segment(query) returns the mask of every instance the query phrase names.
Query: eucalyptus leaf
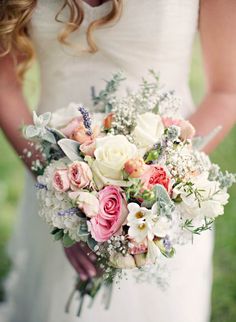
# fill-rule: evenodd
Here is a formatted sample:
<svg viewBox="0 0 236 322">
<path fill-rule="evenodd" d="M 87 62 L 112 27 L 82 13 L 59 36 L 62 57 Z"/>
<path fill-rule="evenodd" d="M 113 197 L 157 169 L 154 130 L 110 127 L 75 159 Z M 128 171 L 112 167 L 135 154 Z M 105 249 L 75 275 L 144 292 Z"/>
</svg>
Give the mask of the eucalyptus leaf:
<svg viewBox="0 0 236 322">
<path fill-rule="evenodd" d="M 164 187 L 162 185 L 158 184 L 154 186 L 153 191 L 154 191 L 157 203 L 157 205 L 159 212 L 161 215 L 165 215 L 171 217 L 171 215 L 175 207 L 175 206 L 168 193 Z"/>
<path fill-rule="evenodd" d="M 81 220 L 80 223 L 80 224 L 77 235 L 80 237 L 83 237 L 89 235 L 87 222 L 86 219 L 85 220 Z"/>
<path fill-rule="evenodd" d="M 47 112 L 39 116 L 41 123 L 42 121 L 42 126 L 45 126 L 50 122 L 52 113 L 51 112 Z"/>
<path fill-rule="evenodd" d="M 80 155 L 79 149 L 80 145 L 79 143 L 73 140 L 67 139 L 62 139 L 58 141 L 58 144 L 67 157 L 72 161 L 83 161 L 83 160 Z"/>
<path fill-rule="evenodd" d="M 30 125 L 26 127 L 25 130 L 25 134 L 26 138 L 32 138 L 39 135 L 40 133 L 40 129 L 37 127 L 33 125 Z"/>
<path fill-rule="evenodd" d="M 63 246 L 66 247 L 71 247 L 74 243 L 75 245 L 76 241 L 72 240 L 68 234 L 66 234 L 68 233 L 64 234 L 62 241 L 63 241 Z"/>
<path fill-rule="evenodd" d="M 204 136 L 198 136 L 193 138 L 192 140 L 192 144 L 193 148 L 199 150 L 203 150 L 205 146 L 213 140 L 218 133 L 222 130 L 222 126 L 219 126 L 217 127 L 211 131 L 208 135 Z"/>
<path fill-rule="evenodd" d="M 90 235 L 87 240 L 87 244 L 92 251 L 94 251 L 94 249 L 97 244 L 97 243 Z"/>
<path fill-rule="evenodd" d="M 38 117 L 35 111 L 33 111 L 33 121 L 35 125 L 37 124 L 38 126 L 37 122 L 38 124 Z"/>
<path fill-rule="evenodd" d="M 55 144 L 56 144 L 56 140 L 54 136 L 50 131 L 46 131 L 42 136 L 42 139 L 50 143 Z"/>
<path fill-rule="evenodd" d="M 58 141 L 62 139 L 67 137 L 62 133 L 62 132 L 57 129 L 53 128 L 50 128 L 51 133 L 53 134 L 57 142 Z"/>
</svg>

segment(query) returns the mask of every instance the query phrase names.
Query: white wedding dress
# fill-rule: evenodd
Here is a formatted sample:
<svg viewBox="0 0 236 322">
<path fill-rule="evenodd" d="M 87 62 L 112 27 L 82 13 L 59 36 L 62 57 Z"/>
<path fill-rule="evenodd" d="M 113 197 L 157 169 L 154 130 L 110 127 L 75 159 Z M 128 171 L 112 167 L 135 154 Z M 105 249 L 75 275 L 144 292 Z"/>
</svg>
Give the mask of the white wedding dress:
<svg viewBox="0 0 236 322">
<path fill-rule="evenodd" d="M 168 261 L 171 272 L 170 286 L 165 292 L 155 284 L 136 284 L 132 278 L 122 281 L 119 285 L 114 287 L 110 309 L 105 311 L 99 296 L 91 309 L 85 307 L 79 320 L 75 315 L 75 306 L 70 314 L 64 314 L 65 304 L 74 284 L 76 274 L 65 257 L 60 243 L 52 241 L 48 228 L 37 214 L 38 212 L 33 180 L 27 175 L 25 191 L 17 226 L 10 248 L 15 267 L 8 282 L 7 322 L 93 322 L 205 322 L 209 321 L 213 238 L 212 232 L 205 233 L 192 244 L 178 248 L 175 258 Z M 104 80 L 109 80 L 112 74 L 122 69 L 126 74 L 129 87 L 134 89 L 150 68 L 160 72 L 162 82 L 170 89 L 175 89 L 182 96 L 184 104 L 182 112 L 184 116 L 190 115 L 194 110 L 188 83 L 188 79 L 193 39 L 197 28 L 199 7 L 199 0 L 125 0 L 123 14 L 119 22 L 111 27 L 106 27 L 95 31 L 94 36 L 99 49 L 96 54 L 82 53 L 75 55 L 67 48 L 62 47 L 56 38 L 63 25 L 53 20 L 64 0 L 39 0 L 30 25 L 30 34 L 35 44 L 41 71 L 41 96 L 38 108 L 39 112 L 52 111 L 65 106 L 71 101 L 82 102 L 87 106 L 91 106 L 91 86 L 95 86 L 98 91 L 104 87 Z M 106 14 L 111 8 L 111 2 L 107 2 L 96 8 L 84 3 L 85 17 L 82 28 L 71 35 L 72 41 L 86 46 L 85 30 L 90 22 Z M 69 12 L 64 10 L 61 17 L 66 20 Z"/>
</svg>

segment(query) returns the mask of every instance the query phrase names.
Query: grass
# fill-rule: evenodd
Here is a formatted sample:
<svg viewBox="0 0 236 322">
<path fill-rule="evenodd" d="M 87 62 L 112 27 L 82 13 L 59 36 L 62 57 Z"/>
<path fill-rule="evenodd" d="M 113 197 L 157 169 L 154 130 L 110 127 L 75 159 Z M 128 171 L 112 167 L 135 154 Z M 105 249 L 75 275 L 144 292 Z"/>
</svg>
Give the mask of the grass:
<svg viewBox="0 0 236 322">
<path fill-rule="evenodd" d="M 231 189 L 231 202 L 226 206 L 225 216 L 217 220 L 216 227 L 216 236 L 214 262 L 214 281 L 212 297 L 212 315 L 211 322 L 232 322 L 236 321 L 236 281 L 235 277 L 236 267 L 236 240 L 235 236 L 236 222 L 236 186 Z M 23 187 L 23 168 L 20 162 L 6 141 L 2 133 L 0 133 L 0 226 L 0 301 L 4 299 L 4 289 L 2 284 L 3 280 L 10 268 L 10 263 L 5 251 L 5 246 L 12 230 L 13 223 L 15 219 L 17 203 Z M 217 162 L 225 169 L 236 172 L 236 165 L 235 161 L 236 151 L 236 129 L 233 129 L 230 134 L 226 139 L 217 149 L 212 156 L 213 161 Z M 190 84 L 195 102 L 199 104 L 204 92 L 204 85 L 199 46 L 197 41 L 195 46 L 190 78 Z M 35 107 L 38 95 L 37 78 L 38 73 L 36 65 L 29 74 L 25 86 L 25 92 L 28 102 L 31 107 Z"/>
</svg>

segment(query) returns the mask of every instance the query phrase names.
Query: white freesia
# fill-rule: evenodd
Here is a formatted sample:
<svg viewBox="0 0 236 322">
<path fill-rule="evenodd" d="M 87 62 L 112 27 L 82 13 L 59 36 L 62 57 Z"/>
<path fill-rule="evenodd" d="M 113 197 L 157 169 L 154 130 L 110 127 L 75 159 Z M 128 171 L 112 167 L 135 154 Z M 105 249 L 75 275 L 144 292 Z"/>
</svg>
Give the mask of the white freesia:
<svg viewBox="0 0 236 322">
<path fill-rule="evenodd" d="M 69 123 L 76 117 L 82 116 L 78 108 L 81 105 L 71 102 L 67 107 L 59 109 L 51 115 L 50 126 L 53 128 L 57 128 L 57 129 L 61 128 L 65 126 Z"/>
<path fill-rule="evenodd" d="M 127 225 L 130 227 L 128 233 L 130 237 L 138 242 L 142 242 L 146 237 L 149 241 L 153 241 L 154 237 L 158 237 L 163 238 L 170 232 L 171 226 L 171 220 L 164 216 L 160 216 L 158 213 L 158 209 L 157 204 L 153 204 L 152 209 L 148 209 L 144 207 L 140 207 L 137 203 L 129 203 L 128 206 L 129 213 L 127 219 Z"/>
<path fill-rule="evenodd" d="M 137 243 L 139 243 L 143 241 L 148 235 L 149 231 L 147 222 L 149 217 L 151 216 L 151 210 L 148 209 L 144 207 L 140 207 L 137 203 L 129 203 L 128 206 L 129 213 L 127 219 L 127 224 L 129 227 L 128 233 L 130 238 L 134 239 Z"/>
<path fill-rule="evenodd" d="M 133 132 L 133 136 L 136 144 L 141 148 L 148 148 L 159 141 L 164 132 L 164 126 L 162 120 L 160 116 L 150 112 L 148 112 L 137 116 L 137 124 Z"/>
<path fill-rule="evenodd" d="M 224 211 L 224 206 L 227 204 L 229 196 L 225 189 L 221 189 L 219 182 L 215 181 L 208 181 L 208 171 L 198 176 L 192 178 L 191 182 L 191 186 L 184 184 L 180 184 L 175 187 L 173 191 L 174 196 L 180 195 L 182 201 L 179 205 L 181 212 L 186 218 L 195 219 L 203 219 L 204 217 L 211 218 L 215 218 L 220 215 L 223 215 Z"/>
<path fill-rule="evenodd" d="M 158 237 L 163 238 L 169 234 L 172 224 L 172 222 L 168 217 L 164 216 L 160 216 L 158 213 L 158 207 L 156 202 L 152 207 L 151 211 L 152 211 L 151 221 L 149 225 L 150 227 L 150 229 L 153 235 Z"/>
<path fill-rule="evenodd" d="M 121 135 L 117 135 L 115 136 L 107 136 L 103 138 L 96 138 L 96 149 L 94 153 L 95 157 L 95 161 L 93 164 L 93 171 L 95 167 L 97 167 L 101 175 L 107 178 L 117 180 L 123 180 L 122 172 L 124 165 L 128 160 L 137 156 L 137 149 L 135 145 L 129 142 L 125 136 Z"/>
</svg>

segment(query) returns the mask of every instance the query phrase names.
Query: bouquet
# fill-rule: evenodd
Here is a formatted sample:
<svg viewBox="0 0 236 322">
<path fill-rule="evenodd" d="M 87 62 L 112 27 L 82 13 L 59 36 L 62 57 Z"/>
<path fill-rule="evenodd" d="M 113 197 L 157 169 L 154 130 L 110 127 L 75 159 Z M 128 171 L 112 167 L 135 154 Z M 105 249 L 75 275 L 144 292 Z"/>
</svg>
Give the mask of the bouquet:
<svg viewBox="0 0 236 322">
<path fill-rule="evenodd" d="M 217 216 L 222 215 L 229 197 L 227 190 L 235 181 L 235 175 L 221 171 L 218 165 L 212 163 L 207 155 L 199 150 L 213 137 L 214 133 L 209 134 L 206 138 L 195 137 L 195 128 L 177 112 L 181 107 L 181 100 L 172 92 L 167 92 L 160 86 L 158 76 L 152 71 L 152 80 L 148 81 L 144 79 L 136 91 L 128 91 L 122 96 L 117 94 L 120 85 L 125 79 L 121 73 L 115 74 L 98 95 L 93 92 L 94 109 L 97 113 L 90 114 L 83 104 L 71 103 L 66 107 L 54 113 L 44 113 L 38 117 L 34 111 L 34 124 L 24 127 L 24 136 L 33 142 L 44 158 L 45 162 L 34 161 L 32 168 L 37 174 L 37 193 L 40 204 L 40 215 L 50 227 L 55 240 L 61 240 L 66 248 L 77 242 L 85 242 L 97 257 L 97 263 L 103 272 L 102 276 L 93 278 L 85 282 L 79 279 L 75 286 L 82 300 L 86 294 L 93 299 L 102 285 L 110 286 L 123 270 L 137 268 L 141 271 L 159 263 L 162 257 L 171 257 L 175 255 L 175 247 L 191 240 L 195 234 L 200 234 L 211 227 Z"/>
</svg>

